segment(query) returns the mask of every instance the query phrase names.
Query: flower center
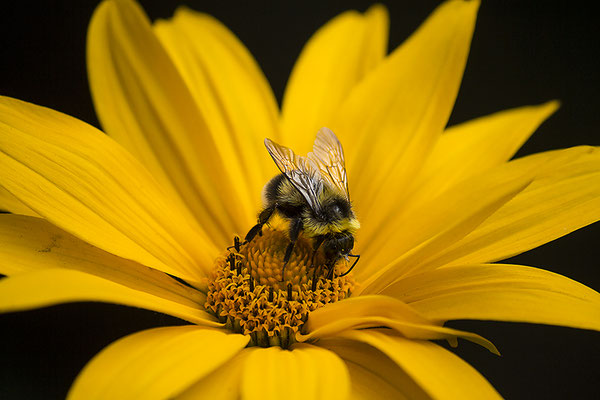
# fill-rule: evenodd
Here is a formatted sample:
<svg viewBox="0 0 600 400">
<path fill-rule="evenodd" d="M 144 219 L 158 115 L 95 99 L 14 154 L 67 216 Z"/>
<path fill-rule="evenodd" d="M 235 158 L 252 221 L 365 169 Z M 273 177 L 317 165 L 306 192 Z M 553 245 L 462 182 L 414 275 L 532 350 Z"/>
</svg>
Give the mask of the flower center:
<svg viewBox="0 0 600 400">
<path fill-rule="evenodd" d="M 323 255 L 319 251 L 313 256 L 312 244 L 310 240 L 301 236 L 296 243 L 289 262 L 285 268 L 285 279 L 281 281 L 284 253 L 290 241 L 284 232 L 266 228 L 262 236 L 258 236 L 251 242 L 241 246 L 233 247 L 215 261 L 215 268 L 208 286 L 206 309 L 213 312 L 231 331 L 251 336 L 250 345 L 263 347 L 276 346 L 287 348 L 296 341 L 295 336 L 307 319 L 309 312 L 330 303 L 349 297 L 354 287 L 354 281 L 351 275 L 340 277 L 335 273 L 331 279 L 327 279 Z"/>
</svg>

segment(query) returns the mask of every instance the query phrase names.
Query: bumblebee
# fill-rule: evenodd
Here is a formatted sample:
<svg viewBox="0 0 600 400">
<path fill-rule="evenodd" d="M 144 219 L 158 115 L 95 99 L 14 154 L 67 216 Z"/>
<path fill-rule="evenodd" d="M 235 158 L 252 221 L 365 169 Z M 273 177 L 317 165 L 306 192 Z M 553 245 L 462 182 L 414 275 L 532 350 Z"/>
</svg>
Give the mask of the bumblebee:
<svg viewBox="0 0 600 400">
<path fill-rule="evenodd" d="M 333 275 L 334 266 L 340 258 L 355 257 L 355 262 L 342 276 L 348 274 L 356 264 L 360 256 L 351 254 L 354 244 L 354 236 L 360 225 L 352 209 L 349 195 L 343 148 L 335 134 L 329 128 L 321 128 L 317 134 L 313 147 L 313 151 L 305 157 L 296 155 L 293 151 L 266 138 L 264 142 L 267 149 L 281 173 L 270 180 L 263 189 L 264 208 L 258 216 L 258 223 L 246 234 L 245 241 L 250 243 L 257 234 L 261 234 L 263 225 L 276 213 L 289 222 L 289 237 L 290 241 L 285 253 L 282 277 L 300 233 L 313 239 L 313 258 L 319 248 L 323 247 L 329 278 Z"/>
</svg>

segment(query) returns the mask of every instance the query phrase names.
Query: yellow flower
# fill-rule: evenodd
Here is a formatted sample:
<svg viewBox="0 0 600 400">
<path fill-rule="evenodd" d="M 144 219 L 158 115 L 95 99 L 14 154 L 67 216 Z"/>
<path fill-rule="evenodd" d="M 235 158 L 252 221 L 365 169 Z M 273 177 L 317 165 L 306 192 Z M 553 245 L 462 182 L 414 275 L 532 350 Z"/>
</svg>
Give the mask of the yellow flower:
<svg viewBox="0 0 600 400">
<path fill-rule="evenodd" d="M 106 348 L 85 367 L 73 385 L 70 398 L 328 398 L 492 398 L 500 396 L 478 372 L 448 350 L 429 340 L 466 338 L 497 352 L 492 344 L 478 335 L 445 327 L 446 320 L 473 319 L 541 323 L 600 330 L 600 293 L 567 278 L 537 268 L 493 263 L 555 239 L 600 219 L 600 151 L 586 146 L 543 153 L 508 161 L 536 127 L 557 108 L 556 102 L 504 111 L 444 130 L 460 84 L 475 22 L 478 2 L 447 1 L 401 46 L 386 56 L 387 14 L 377 5 L 362 14 L 348 11 L 332 20 L 309 41 L 293 70 L 280 113 L 268 84 L 250 54 L 227 29 L 211 17 L 181 8 L 171 20 L 151 24 L 136 4 L 127 0 L 106 0 L 92 18 L 88 39 L 88 65 L 93 98 L 107 137 L 89 125 L 51 110 L 2 96 L 0 106 L 0 208 L 14 213 L 0 216 L 0 273 L 9 276 L 0 282 L 0 311 L 16 311 L 81 300 L 110 302 L 154 310 L 183 319 L 188 325 L 151 329 L 125 337 Z M 362 256 L 352 278 L 321 279 L 312 287 L 301 245 L 290 266 L 295 286 L 269 289 L 268 273 L 248 268 L 253 243 L 228 253 L 234 235 L 244 235 L 254 223 L 260 206 L 259 190 L 278 171 L 261 144 L 266 136 L 305 155 L 321 125 L 332 128 L 344 144 L 353 203 L 362 226 L 357 235 L 357 251 Z M 270 229 L 256 242 L 264 246 L 254 262 L 267 271 L 265 258 L 276 260 L 282 237 Z M 261 301 L 261 315 L 250 305 Z"/>
</svg>

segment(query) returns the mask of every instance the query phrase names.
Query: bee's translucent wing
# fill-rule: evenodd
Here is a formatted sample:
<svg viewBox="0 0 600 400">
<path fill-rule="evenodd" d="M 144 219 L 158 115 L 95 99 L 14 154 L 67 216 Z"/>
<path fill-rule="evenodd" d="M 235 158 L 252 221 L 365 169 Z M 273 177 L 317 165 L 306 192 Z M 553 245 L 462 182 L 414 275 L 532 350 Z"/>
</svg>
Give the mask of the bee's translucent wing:
<svg viewBox="0 0 600 400">
<path fill-rule="evenodd" d="M 321 208 L 319 200 L 319 195 L 322 191 L 322 179 L 320 175 L 319 170 L 312 160 L 295 154 L 292 150 L 284 146 L 278 144 L 267 138 L 263 141 L 269 153 L 282 173 L 287 177 L 303 196 L 311 208 L 315 211 L 320 212 Z"/>
<path fill-rule="evenodd" d="M 335 188 L 349 200 L 349 194 L 347 176 L 345 166 L 345 160 L 342 145 L 336 136 L 330 129 L 323 127 L 318 132 L 313 147 L 313 152 L 309 153 L 307 157 L 313 161 L 319 169 L 322 178 Z"/>
</svg>

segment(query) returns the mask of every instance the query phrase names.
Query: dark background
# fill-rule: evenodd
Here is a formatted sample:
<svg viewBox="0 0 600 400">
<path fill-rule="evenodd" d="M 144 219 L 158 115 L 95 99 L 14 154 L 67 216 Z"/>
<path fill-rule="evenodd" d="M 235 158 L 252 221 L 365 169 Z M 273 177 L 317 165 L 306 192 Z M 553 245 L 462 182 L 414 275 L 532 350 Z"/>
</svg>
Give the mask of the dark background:
<svg viewBox="0 0 600 400">
<path fill-rule="evenodd" d="M 488 1 L 480 10 L 469 60 L 451 124 L 511 107 L 560 99 L 563 106 L 521 150 L 519 155 L 582 144 L 600 144 L 598 38 L 597 15 L 581 6 L 559 2 Z M 96 352 L 119 337 L 146 328 L 180 322 L 159 314 L 106 304 L 70 304 L 40 310 L 0 316 L 0 398 L 63 398 L 75 375 Z M 0 93 L 53 108 L 98 126 L 87 85 L 85 63 L 85 33 L 96 1 L 22 1 L 3 4 L 0 19 Z M 507 323 L 458 321 L 450 325 L 479 333 L 493 341 L 504 355 L 500 358 L 462 340 L 457 352 L 486 376 L 505 398 L 587 398 L 597 396 L 600 379 L 600 333 L 566 328 Z M 303 44 L 318 27 L 343 10 L 353 8 L 363 11 L 372 3 L 367 1 L 274 3 L 254 2 L 219 2 L 185 1 L 192 8 L 213 14 L 237 34 L 256 57 L 280 101 L 290 69 Z M 563 274 L 599 290 L 600 228 L 597 224 L 515 258 L 511 262 L 538 266 Z M 420 24 L 439 1 L 389 2 L 391 22 L 390 49 L 395 48 Z M 177 3 L 165 1 L 141 1 L 151 19 L 170 16 Z"/>
</svg>

